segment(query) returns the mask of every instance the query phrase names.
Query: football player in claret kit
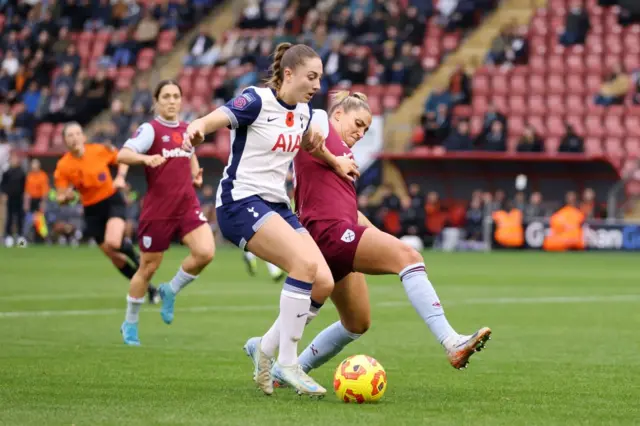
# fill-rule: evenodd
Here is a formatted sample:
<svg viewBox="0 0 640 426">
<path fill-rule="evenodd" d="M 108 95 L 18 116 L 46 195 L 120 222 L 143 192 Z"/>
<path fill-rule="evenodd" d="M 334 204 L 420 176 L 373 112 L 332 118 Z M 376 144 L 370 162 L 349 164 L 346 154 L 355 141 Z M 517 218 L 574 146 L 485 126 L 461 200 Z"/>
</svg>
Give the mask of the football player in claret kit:
<svg viewBox="0 0 640 426">
<path fill-rule="evenodd" d="M 323 330 L 301 354 L 299 360 L 302 367 L 307 372 L 322 365 L 342 350 L 346 345 L 359 337 L 368 329 L 370 322 L 370 309 L 367 286 L 363 274 L 381 275 L 397 274 L 402 282 L 407 296 L 434 336 L 443 347 L 452 366 L 458 369 L 466 367 L 470 356 L 483 348 L 491 333 L 489 328 L 482 328 L 472 335 L 460 335 L 451 326 L 445 317 L 443 308 L 426 272 L 425 264 L 421 255 L 398 239 L 377 229 L 357 210 L 357 196 L 353 183 L 339 179 L 323 164 L 304 152 L 299 152 L 294 161 L 295 206 L 301 222 L 319 246 L 332 272 L 336 285 L 330 296 L 340 315 L 340 320 Z M 318 126 L 326 140 L 326 148 L 336 156 L 352 157 L 351 147 L 364 136 L 370 125 L 372 116 L 364 94 L 339 92 L 334 95 L 333 105 L 328 114 L 321 110 L 313 110 L 312 125 Z M 329 295 L 312 292 L 312 298 L 323 303 Z M 275 369 L 273 375 L 277 386 L 282 382 Z"/>
<path fill-rule="evenodd" d="M 122 275 L 129 279 L 133 277 L 139 265 L 139 256 L 130 240 L 124 237 L 125 229 L 126 206 L 122 193 L 118 190 L 124 187 L 129 166 L 119 165 L 116 179 L 112 178 L 109 166 L 115 165 L 118 151 L 112 147 L 101 144 L 87 143 L 87 139 L 81 125 L 76 122 L 65 123 L 62 134 L 68 152 L 63 155 L 57 163 L 54 175 L 58 203 L 63 204 L 67 203 L 76 197 L 74 190 L 78 192 L 83 206 L 87 234 L 94 239 L 100 248 Z M 155 286 L 149 285 L 147 290 L 149 303 L 155 303 L 157 298 Z M 144 292 L 139 298 L 144 299 Z"/>
<path fill-rule="evenodd" d="M 168 283 L 160 285 L 158 290 L 162 300 L 161 318 L 169 325 L 174 319 L 174 305 L 177 294 L 195 279 L 199 274 L 213 259 L 215 248 L 212 232 L 201 209 L 194 187 L 202 185 L 202 170 L 193 151 L 186 152 L 182 147 L 188 125 L 178 120 L 183 95 L 178 84 L 170 79 L 159 83 L 154 92 L 156 118 L 140 126 L 133 137 L 128 140 L 118 155 L 118 161 L 125 165 L 144 165 L 147 187 L 139 222 L 138 237 L 142 254 L 140 267 L 130 283 L 125 320 L 121 327 L 124 343 L 130 345 L 139 345 L 138 326 L 139 315 L 142 299 L 150 280 L 162 262 L 164 252 L 168 249 L 173 239 L 177 236 L 190 251 L 173 279 Z"/>
<path fill-rule="evenodd" d="M 328 267 L 317 246 L 290 209 L 290 202 L 285 189 L 286 177 L 290 163 L 300 149 L 309 151 L 326 163 L 342 178 L 351 180 L 349 173 L 358 173 L 353 159 L 337 158 L 322 147 L 322 138 L 313 131 L 308 131 L 311 115 L 311 108 L 308 103 L 319 88 L 323 69 L 319 55 L 309 46 L 283 43 L 276 48 L 272 69 L 272 76 L 266 88 L 249 87 L 239 96 L 202 118 L 193 121 L 189 126 L 184 148 L 188 150 L 203 141 L 205 135 L 226 126 L 231 126 L 231 153 L 218 189 L 216 205 L 219 224 L 223 235 L 239 247 L 283 269 L 288 275 L 284 283 L 280 299 L 280 313 L 273 325 L 249 354 L 253 358 L 255 366 L 254 379 L 261 390 L 269 396 L 273 391 L 270 370 L 278 348 L 277 360 L 273 366 L 279 372 L 283 379 L 301 393 L 312 395 L 322 395 L 327 392 L 302 370 L 297 362 L 297 342 L 301 339 L 310 305 L 311 286 L 333 289 L 333 281 Z"/>
</svg>

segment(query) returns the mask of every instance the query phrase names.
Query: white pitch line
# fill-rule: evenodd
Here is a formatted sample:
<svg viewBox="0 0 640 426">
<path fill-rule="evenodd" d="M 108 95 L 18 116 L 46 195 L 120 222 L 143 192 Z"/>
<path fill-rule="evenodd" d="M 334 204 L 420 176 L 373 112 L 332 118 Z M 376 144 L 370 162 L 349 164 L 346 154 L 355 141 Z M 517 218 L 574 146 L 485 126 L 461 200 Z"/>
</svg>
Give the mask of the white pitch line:
<svg viewBox="0 0 640 426">
<path fill-rule="evenodd" d="M 617 303 L 636 302 L 640 301 L 640 294 L 628 294 L 622 295 L 578 296 L 536 297 L 514 298 L 473 298 L 446 302 L 444 306 L 469 305 L 539 304 L 597 303 Z M 76 310 L 52 310 L 0 312 L 0 319 L 15 318 L 58 317 L 69 316 L 98 316 L 122 313 L 125 309 L 112 308 L 110 309 Z M 264 311 L 275 311 L 279 307 L 275 305 L 241 305 L 219 306 L 198 306 L 179 308 L 179 312 L 193 313 L 204 312 L 241 312 Z M 388 301 L 374 304 L 374 308 L 391 308 L 409 306 L 407 301 Z M 152 308 L 145 311 L 159 312 L 159 308 Z"/>
</svg>

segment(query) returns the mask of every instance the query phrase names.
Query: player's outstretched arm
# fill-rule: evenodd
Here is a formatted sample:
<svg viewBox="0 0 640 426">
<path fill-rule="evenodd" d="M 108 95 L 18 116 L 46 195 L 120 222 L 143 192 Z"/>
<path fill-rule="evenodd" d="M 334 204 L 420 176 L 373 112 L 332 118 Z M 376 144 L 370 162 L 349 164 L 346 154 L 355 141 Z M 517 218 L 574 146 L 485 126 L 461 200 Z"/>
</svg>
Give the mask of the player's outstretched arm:
<svg viewBox="0 0 640 426">
<path fill-rule="evenodd" d="M 118 162 L 129 166 L 138 165 L 144 165 L 150 167 L 157 167 L 165 163 L 166 159 L 159 155 L 147 155 L 138 153 L 128 147 L 124 147 L 119 151 L 118 156 Z"/>
<path fill-rule="evenodd" d="M 216 131 L 231 124 L 229 116 L 219 108 L 205 116 L 197 119 L 190 123 L 187 128 L 187 136 L 183 144 L 183 149 L 189 151 L 194 147 L 199 145 L 204 142 L 204 138 L 208 134 Z"/>
</svg>

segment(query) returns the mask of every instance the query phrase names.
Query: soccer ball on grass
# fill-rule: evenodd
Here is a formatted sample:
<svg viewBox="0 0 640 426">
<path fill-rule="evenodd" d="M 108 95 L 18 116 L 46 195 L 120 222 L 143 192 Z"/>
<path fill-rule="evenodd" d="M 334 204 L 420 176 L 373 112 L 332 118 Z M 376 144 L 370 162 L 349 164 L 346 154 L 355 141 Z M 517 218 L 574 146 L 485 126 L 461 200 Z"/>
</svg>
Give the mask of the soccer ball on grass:
<svg viewBox="0 0 640 426">
<path fill-rule="evenodd" d="M 344 360 L 337 368 L 334 375 L 334 389 L 338 398 L 346 403 L 353 402 L 360 404 L 367 402 L 376 402 L 381 399 L 385 392 L 387 387 L 387 377 L 384 369 L 380 363 L 372 357 L 365 355 L 354 355 Z"/>
</svg>

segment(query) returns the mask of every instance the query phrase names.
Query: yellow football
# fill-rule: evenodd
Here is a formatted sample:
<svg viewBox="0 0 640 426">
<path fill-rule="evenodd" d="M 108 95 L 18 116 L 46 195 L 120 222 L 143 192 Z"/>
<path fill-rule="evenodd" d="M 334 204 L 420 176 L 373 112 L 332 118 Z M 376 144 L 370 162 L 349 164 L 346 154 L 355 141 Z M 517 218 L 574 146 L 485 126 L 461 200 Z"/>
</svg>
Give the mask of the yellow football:
<svg viewBox="0 0 640 426">
<path fill-rule="evenodd" d="M 386 373 L 382 365 L 375 359 L 366 355 L 354 355 L 344 360 L 337 368 L 334 375 L 334 389 L 338 398 L 346 403 L 355 402 L 359 404 L 367 402 L 376 402 L 381 399 L 385 392 L 387 387 L 387 378 Z"/>
</svg>

